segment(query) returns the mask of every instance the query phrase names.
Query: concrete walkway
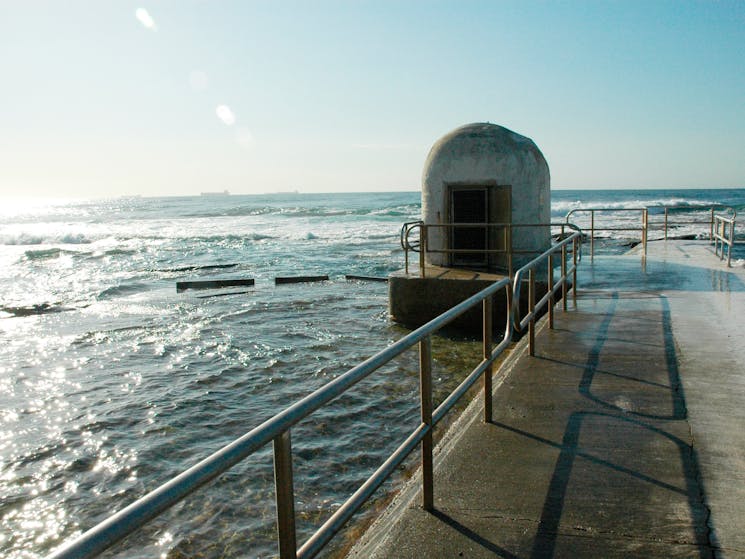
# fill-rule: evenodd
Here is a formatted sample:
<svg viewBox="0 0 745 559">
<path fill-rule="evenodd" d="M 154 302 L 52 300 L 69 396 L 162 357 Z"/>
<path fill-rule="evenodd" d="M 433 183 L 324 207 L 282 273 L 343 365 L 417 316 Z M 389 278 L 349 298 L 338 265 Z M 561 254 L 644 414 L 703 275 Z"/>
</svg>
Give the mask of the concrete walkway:
<svg viewBox="0 0 745 559">
<path fill-rule="evenodd" d="M 637 254 L 583 261 L 578 302 L 567 314 L 557 310 L 554 331 L 543 325 L 538 335 L 536 357 L 520 354 L 497 373 L 502 383 L 494 394 L 494 422 L 485 425 L 472 405 L 450 441 L 441 447 L 435 473 L 435 512 L 421 510 L 415 484 L 404 490 L 352 551 L 350 557 L 408 558 L 497 557 L 745 557 L 745 270 L 724 267 L 704 243 L 678 241 L 650 243 L 646 259 Z"/>
</svg>

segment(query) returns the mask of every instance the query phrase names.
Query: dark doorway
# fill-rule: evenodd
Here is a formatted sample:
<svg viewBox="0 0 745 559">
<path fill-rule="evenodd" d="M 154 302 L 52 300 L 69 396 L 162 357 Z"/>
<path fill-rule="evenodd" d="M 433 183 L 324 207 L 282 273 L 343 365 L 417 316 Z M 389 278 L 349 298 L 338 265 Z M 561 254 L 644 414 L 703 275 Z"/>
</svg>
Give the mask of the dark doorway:
<svg viewBox="0 0 745 559">
<path fill-rule="evenodd" d="M 488 262 L 488 255 L 484 252 L 464 252 L 468 250 L 485 251 L 488 247 L 488 232 L 486 226 L 453 226 L 451 233 L 451 248 L 461 252 L 454 252 L 451 259 L 452 265 L 486 266 Z M 454 187 L 451 191 L 451 224 L 485 224 L 488 220 L 488 192 L 486 187 Z"/>
</svg>

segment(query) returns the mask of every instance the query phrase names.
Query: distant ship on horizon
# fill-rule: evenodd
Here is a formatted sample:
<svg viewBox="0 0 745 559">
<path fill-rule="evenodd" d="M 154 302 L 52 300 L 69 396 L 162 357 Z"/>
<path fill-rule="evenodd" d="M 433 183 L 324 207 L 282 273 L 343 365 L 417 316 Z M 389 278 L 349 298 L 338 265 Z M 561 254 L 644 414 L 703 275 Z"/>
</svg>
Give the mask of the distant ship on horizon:
<svg viewBox="0 0 745 559">
<path fill-rule="evenodd" d="M 228 190 L 224 190 L 222 191 L 202 192 L 199 194 L 202 196 L 229 196 L 230 194 Z"/>
<path fill-rule="evenodd" d="M 298 189 L 294 189 L 292 190 L 282 190 L 270 192 L 265 193 L 267 194 L 272 195 L 296 195 L 300 193 Z"/>
</svg>

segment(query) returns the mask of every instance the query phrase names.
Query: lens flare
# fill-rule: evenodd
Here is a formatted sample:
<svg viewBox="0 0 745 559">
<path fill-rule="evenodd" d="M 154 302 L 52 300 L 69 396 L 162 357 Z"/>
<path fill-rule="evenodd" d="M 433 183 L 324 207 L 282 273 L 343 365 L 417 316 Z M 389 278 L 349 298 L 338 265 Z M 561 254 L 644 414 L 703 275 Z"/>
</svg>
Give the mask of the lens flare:
<svg viewBox="0 0 745 559">
<path fill-rule="evenodd" d="M 235 114 L 233 112 L 227 105 L 220 105 L 216 107 L 216 115 L 222 122 L 228 126 L 231 126 L 235 124 L 236 120 Z"/>
<path fill-rule="evenodd" d="M 154 20 L 147 10 L 143 8 L 138 8 L 135 12 L 135 16 L 145 28 L 149 29 L 153 31 L 157 31 L 157 26 Z"/>
</svg>

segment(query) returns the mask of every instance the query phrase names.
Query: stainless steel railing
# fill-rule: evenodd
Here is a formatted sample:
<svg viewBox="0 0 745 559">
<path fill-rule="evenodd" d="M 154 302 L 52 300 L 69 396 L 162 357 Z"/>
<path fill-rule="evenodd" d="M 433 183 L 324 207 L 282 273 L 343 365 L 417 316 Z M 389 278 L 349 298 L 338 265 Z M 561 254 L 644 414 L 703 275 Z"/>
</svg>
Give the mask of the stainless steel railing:
<svg viewBox="0 0 745 559">
<path fill-rule="evenodd" d="M 331 539 L 373 493 L 419 444 L 422 449 L 422 487 L 424 508 L 431 511 L 433 504 L 433 449 L 432 432 L 434 427 L 479 378 L 483 377 L 485 418 L 491 420 L 492 364 L 511 342 L 513 322 L 510 311 L 506 313 L 503 338 L 493 347 L 492 312 L 492 298 L 504 289 L 508 309 L 511 309 L 512 284 L 506 277 L 474 295 L 294 404 L 236 440 L 128 506 L 74 540 L 64 545 L 48 557 L 58 559 L 93 557 L 124 538 L 205 484 L 269 443 L 273 443 L 279 550 L 281 559 L 314 557 Z M 389 457 L 307 541 L 297 548 L 295 525 L 291 433 L 293 426 L 411 347 L 419 344 L 420 364 L 421 422 Z M 483 358 L 454 391 L 434 410 L 432 402 L 432 369 L 431 336 L 466 311 L 480 303 L 483 308 Z"/>
<path fill-rule="evenodd" d="M 690 214 L 692 207 L 681 208 L 677 206 L 652 206 L 648 207 L 628 208 L 609 208 L 605 207 L 587 208 L 580 208 L 569 211 L 564 218 L 566 222 L 585 224 L 577 219 L 580 214 L 589 214 L 589 223 L 582 228 L 589 235 L 590 249 L 590 255 L 594 257 L 594 251 L 596 232 L 631 231 L 637 231 L 641 233 L 641 241 L 646 255 L 650 231 L 662 231 L 664 239 L 668 239 L 669 230 L 674 226 L 687 225 L 700 225 L 708 229 L 710 241 L 715 242 L 715 231 L 717 219 L 725 220 L 728 224 L 731 219 L 733 230 L 736 216 L 736 210 L 728 206 L 718 206 L 697 208 L 692 211 L 706 212 L 706 219 L 701 219 L 691 215 L 687 218 L 672 217 L 676 212 L 684 210 Z M 617 214 L 619 213 L 631 213 L 632 217 L 628 219 L 628 226 L 598 226 L 596 216 L 602 219 L 610 214 Z M 663 210 L 663 221 L 650 220 L 650 213 L 652 209 Z M 631 225 L 634 220 L 633 213 L 638 213 L 640 218 L 640 224 L 636 226 Z M 727 215 L 716 214 L 717 211 L 724 211 Z"/>
<path fill-rule="evenodd" d="M 554 308 L 556 293 L 561 288 L 563 310 L 566 311 L 568 303 L 567 299 L 569 286 L 571 285 L 573 301 L 576 305 L 577 267 L 581 257 L 581 243 L 582 237 L 580 232 L 574 232 L 521 268 L 515 274 L 513 290 L 513 306 L 511 313 L 513 324 L 513 329 L 517 332 L 524 332 L 527 326 L 529 337 L 529 351 L 531 356 L 535 354 L 535 324 L 541 310 L 547 305 L 549 328 L 553 330 L 554 322 Z M 546 292 L 536 303 L 536 278 L 537 270 L 547 262 L 547 273 Z M 521 320 L 520 315 L 520 292 L 526 273 L 528 286 L 528 312 Z M 554 262 L 557 255 L 560 259 L 560 277 L 555 282 L 554 275 Z M 568 255 L 571 255 L 571 268 L 568 264 Z M 568 250 L 570 244 L 572 249 L 570 254 Z M 568 282 L 571 274 L 571 284 Z"/>
<path fill-rule="evenodd" d="M 424 263 L 424 252 L 421 248 L 421 244 L 422 234 L 421 230 L 424 222 L 420 220 L 415 221 L 407 222 L 402 225 L 400 236 L 400 240 L 401 246 L 404 251 L 405 263 L 405 272 L 409 274 L 409 251 L 420 253 L 420 267 L 423 267 Z M 412 238 L 413 233 L 418 233 L 418 237 Z"/>
<path fill-rule="evenodd" d="M 720 206 L 704 207 L 697 209 L 693 209 L 689 207 L 669 206 L 661 206 L 664 210 L 664 220 L 662 223 L 662 229 L 664 232 L 664 239 L 668 240 L 668 233 L 671 226 L 686 225 L 700 225 L 709 227 L 709 239 L 713 241 L 714 235 L 715 216 L 717 211 L 722 211 L 728 213 L 725 217 L 735 219 L 736 215 L 736 210 L 729 206 L 718 205 Z M 683 211 L 690 215 L 688 219 L 677 218 L 671 221 L 671 216 Z M 706 219 L 697 219 L 695 215 L 691 217 L 690 212 L 706 212 L 707 216 Z"/>
<path fill-rule="evenodd" d="M 607 232 L 616 231 L 637 231 L 641 232 L 641 240 L 645 255 L 647 250 L 647 238 L 649 226 L 648 217 L 649 213 L 647 208 L 608 208 L 599 207 L 595 208 L 583 208 L 570 210 L 565 217 L 565 221 L 569 223 L 571 217 L 573 223 L 578 214 L 585 213 L 590 215 L 590 222 L 589 226 L 582 229 L 589 232 L 590 240 L 590 255 L 594 256 L 595 233 L 599 231 Z M 640 226 L 630 226 L 596 227 L 596 214 L 606 215 L 618 213 L 639 213 L 641 218 L 641 222 Z"/>
<path fill-rule="evenodd" d="M 400 236 L 401 246 L 404 251 L 405 265 L 405 272 L 409 274 L 409 250 L 419 254 L 419 270 L 423 278 L 425 271 L 425 254 L 473 255 L 477 254 L 486 255 L 502 255 L 507 261 L 505 267 L 509 276 L 514 278 L 514 255 L 541 254 L 541 250 L 525 249 L 518 249 L 513 246 L 514 230 L 543 228 L 552 231 L 556 231 L 559 238 L 564 238 L 567 234 L 567 229 L 571 231 L 580 231 L 579 227 L 570 222 L 546 223 L 462 223 L 428 224 L 418 220 L 403 224 Z M 432 248 L 429 242 L 432 232 L 443 229 L 451 233 L 455 228 L 462 229 L 480 229 L 490 232 L 495 244 L 501 245 L 488 248 Z"/>
<path fill-rule="evenodd" d="M 727 267 L 731 266 L 731 256 L 732 250 L 735 240 L 735 217 L 730 217 L 717 214 L 713 216 L 712 239 L 714 244 L 715 254 L 719 256 L 722 261 L 725 255 L 725 245 L 727 248 Z"/>
</svg>

